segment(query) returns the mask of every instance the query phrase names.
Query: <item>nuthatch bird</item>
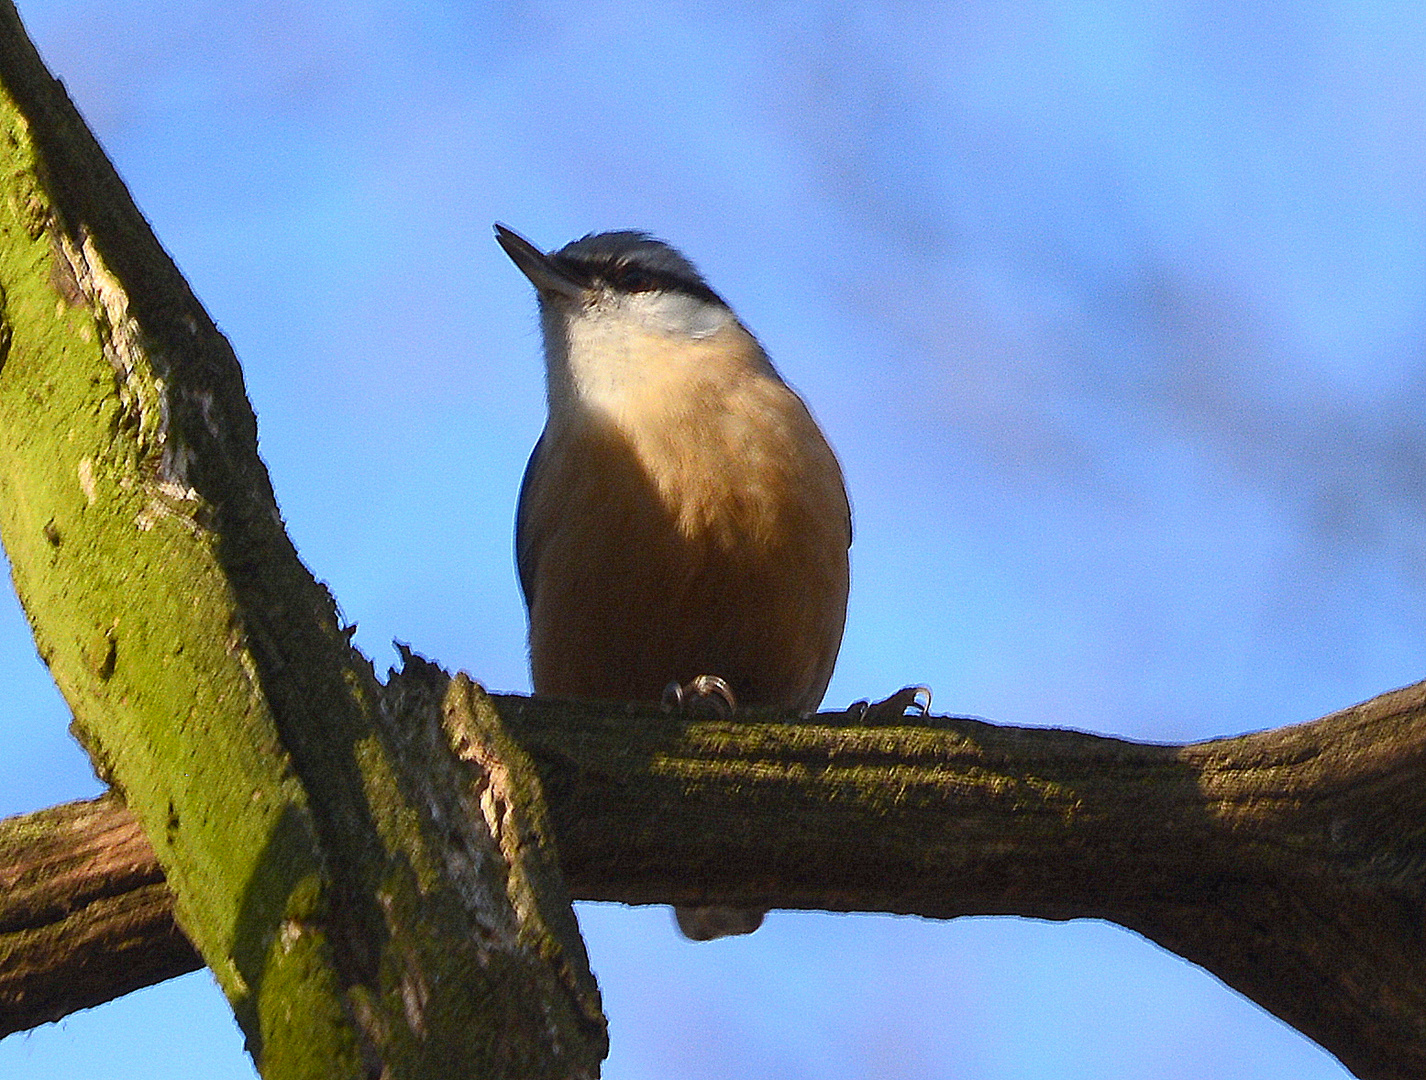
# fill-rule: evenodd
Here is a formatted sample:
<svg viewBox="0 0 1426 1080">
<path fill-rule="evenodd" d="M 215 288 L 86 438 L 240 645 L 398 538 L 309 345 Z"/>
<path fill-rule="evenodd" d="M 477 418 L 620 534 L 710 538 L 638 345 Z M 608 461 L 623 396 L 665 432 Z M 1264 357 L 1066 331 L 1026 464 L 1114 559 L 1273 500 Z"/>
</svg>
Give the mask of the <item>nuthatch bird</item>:
<svg viewBox="0 0 1426 1080">
<path fill-rule="evenodd" d="M 641 232 L 592 233 L 549 255 L 497 223 L 497 241 L 537 289 L 547 370 L 548 419 L 525 472 L 516 519 L 516 556 L 528 617 L 533 690 L 540 695 L 655 702 L 685 683 L 697 692 L 722 683 L 739 703 L 815 712 L 831 677 L 843 631 L 849 584 L 850 509 L 838 461 L 803 402 L 781 379 L 757 340 L 682 254 Z M 755 930 L 763 913 L 709 907 L 677 909 L 680 928 L 693 939 Z"/>
</svg>

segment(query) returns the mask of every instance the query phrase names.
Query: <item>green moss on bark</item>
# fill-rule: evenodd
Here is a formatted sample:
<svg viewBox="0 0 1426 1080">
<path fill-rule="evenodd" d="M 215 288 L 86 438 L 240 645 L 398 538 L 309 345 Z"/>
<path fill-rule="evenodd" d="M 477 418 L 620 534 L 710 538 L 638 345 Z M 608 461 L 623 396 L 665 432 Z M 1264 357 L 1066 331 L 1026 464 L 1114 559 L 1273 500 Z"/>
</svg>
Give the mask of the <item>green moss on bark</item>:
<svg viewBox="0 0 1426 1080">
<path fill-rule="evenodd" d="M 103 775 L 118 787 L 149 837 L 177 898 L 177 916 L 230 999 L 260 1068 L 267 1077 L 593 1076 L 603 1052 L 603 1029 L 591 980 L 564 980 L 559 972 L 584 964 L 577 936 L 560 947 L 528 947 L 541 906 L 568 909 L 557 872 L 545 882 L 550 894 L 519 912 L 496 842 L 487 835 L 481 894 L 454 872 L 436 799 L 412 799 L 416 774 L 465 775 L 446 738 L 429 738 L 415 761 L 399 715 L 381 713 L 382 688 L 340 629 L 333 599 L 299 562 L 278 516 L 236 359 L 149 230 L 77 113 L 32 51 L 12 7 L 0 4 L 0 453 L 0 529 L 39 650 L 74 712 L 74 729 Z M 554 863 L 535 846 L 512 854 Z M 495 758 L 469 773 L 503 769 Z M 538 799 L 538 786 L 511 797 Z"/>
</svg>

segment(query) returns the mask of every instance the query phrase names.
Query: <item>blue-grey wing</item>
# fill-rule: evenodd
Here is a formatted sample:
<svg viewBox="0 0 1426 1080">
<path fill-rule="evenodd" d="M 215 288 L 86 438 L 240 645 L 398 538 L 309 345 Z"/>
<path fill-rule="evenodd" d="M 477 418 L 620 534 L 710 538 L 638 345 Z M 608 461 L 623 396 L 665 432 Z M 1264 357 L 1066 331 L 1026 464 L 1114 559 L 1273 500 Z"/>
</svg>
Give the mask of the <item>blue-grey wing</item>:
<svg viewBox="0 0 1426 1080">
<path fill-rule="evenodd" d="M 524 600 L 527 608 L 532 605 L 537 561 L 541 543 L 533 528 L 530 502 L 542 468 L 545 439 L 543 433 L 530 456 L 523 477 L 518 500 L 515 530 L 515 553 L 517 570 Z"/>
</svg>

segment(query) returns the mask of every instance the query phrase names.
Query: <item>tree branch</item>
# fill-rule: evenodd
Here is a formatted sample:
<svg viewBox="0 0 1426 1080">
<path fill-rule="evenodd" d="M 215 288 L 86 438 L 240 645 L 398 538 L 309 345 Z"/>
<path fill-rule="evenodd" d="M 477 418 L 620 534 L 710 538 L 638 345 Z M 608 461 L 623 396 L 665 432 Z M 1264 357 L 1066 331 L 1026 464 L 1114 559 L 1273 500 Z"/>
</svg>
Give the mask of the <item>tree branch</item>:
<svg viewBox="0 0 1426 1080">
<path fill-rule="evenodd" d="M 266 1080 L 461 1077 L 594 1077 L 607 1047 L 603 1017 L 558 867 L 547 846 L 542 794 L 533 770 L 470 684 L 418 663 L 383 688 L 340 624 L 332 597 L 299 561 L 276 506 L 236 357 L 153 234 L 83 120 L 28 41 L 11 2 L 0 2 L 0 533 L 38 649 L 73 713 L 73 728 L 100 773 L 122 791 L 174 891 L 176 919 L 217 978 Z M 127 946 L 136 926 L 106 921 L 106 939 Z M 66 1002 L 52 977 L 44 1008 L 52 1013 Z M 104 909 L 101 888 L 84 909 Z"/>
<path fill-rule="evenodd" d="M 27 1029 L 202 966 L 202 961 L 174 922 L 172 900 L 151 845 L 119 797 L 109 794 L 96 800 L 72 803 L 0 822 L 0 1036 Z"/>
<path fill-rule="evenodd" d="M 1426 1074 L 1426 957 L 1421 948 L 1426 854 L 1426 693 L 1424 682 L 1304 725 L 1184 746 L 1146 745 L 1063 730 L 1008 728 L 963 719 L 911 718 L 868 726 L 852 714 L 822 714 L 803 722 L 750 714 L 734 722 L 693 722 L 644 709 L 498 696 L 492 702 L 541 775 L 567 884 L 575 897 L 636 903 L 711 902 L 922 915 L 1014 914 L 1048 919 L 1103 918 L 1128 926 L 1208 970 L 1326 1047 L 1363 1080 L 1405 1080 Z M 51 812 L 89 815 L 92 830 L 122 819 L 123 807 L 108 798 Z"/>
<path fill-rule="evenodd" d="M 1000 728 L 967 720 L 871 722 L 856 716 L 698 722 L 642 710 L 490 697 L 414 658 L 383 688 L 338 623 L 333 599 L 301 564 L 280 523 L 236 358 L 154 237 L 74 107 L 34 53 L 9 0 L 0 1 L 0 530 L 39 649 L 73 711 L 75 731 L 154 847 L 145 852 L 113 799 L 7 824 L 7 895 L 0 905 L 0 1027 L 43 1019 L 193 964 L 157 905 L 159 865 L 175 895 L 174 915 L 226 992 L 265 1077 L 594 1076 L 605 1045 L 601 1015 L 549 839 L 558 834 L 564 873 L 580 897 L 887 911 L 942 917 L 986 913 L 1116 920 L 1200 964 L 1321 1043 L 1368 1080 L 1426 1076 L 1426 952 L 1422 948 L 1426 821 L 1426 690 L 1417 685 L 1301 727 L 1182 747 L 1140 745 L 1066 731 Z"/>
</svg>

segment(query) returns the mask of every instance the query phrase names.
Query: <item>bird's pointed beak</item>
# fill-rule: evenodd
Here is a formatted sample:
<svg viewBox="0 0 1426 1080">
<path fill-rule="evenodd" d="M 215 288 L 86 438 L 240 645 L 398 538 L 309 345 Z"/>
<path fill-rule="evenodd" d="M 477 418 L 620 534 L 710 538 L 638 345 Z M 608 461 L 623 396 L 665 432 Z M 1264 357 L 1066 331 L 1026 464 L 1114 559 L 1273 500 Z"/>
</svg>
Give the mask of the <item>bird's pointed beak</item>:
<svg viewBox="0 0 1426 1080">
<path fill-rule="evenodd" d="M 560 269 L 550 257 L 517 233 L 497 222 L 494 226 L 497 241 L 509 257 L 542 294 L 552 293 L 577 301 L 583 300 L 587 287 Z"/>
</svg>

